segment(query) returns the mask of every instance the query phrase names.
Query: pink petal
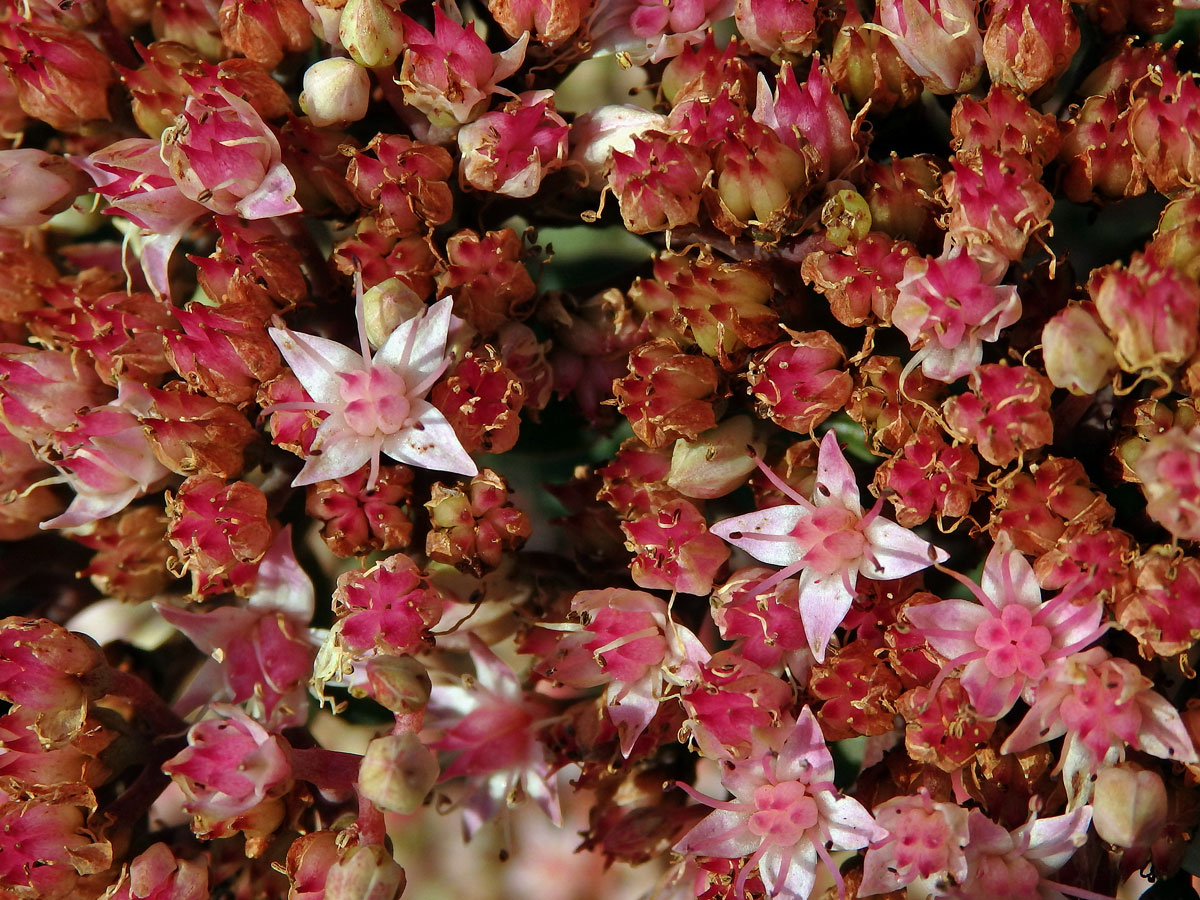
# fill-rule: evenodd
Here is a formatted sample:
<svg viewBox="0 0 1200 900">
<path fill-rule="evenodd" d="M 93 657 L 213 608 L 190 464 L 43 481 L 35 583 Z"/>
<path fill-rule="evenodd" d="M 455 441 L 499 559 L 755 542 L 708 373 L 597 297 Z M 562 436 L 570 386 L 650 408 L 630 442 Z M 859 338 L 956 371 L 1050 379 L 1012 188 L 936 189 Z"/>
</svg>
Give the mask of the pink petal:
<svg viewBox="0 0 1200 900">
<path fill-rule="evenodd" d="M 1022 833 L 1027 834 L 1029 838 L 1028 848 L 1024 854 L 1043 875 L 1050 875 L 1057 872 L 1086 841 L 1092 817 L 1092 808 L 1087 805 L 1065 815 L 1037 820 L 1017 830 L 1018 842 Z"/>
<path fill-rule="evenodd" d="M 853 592 L 846 589 L 841 573 L 835 573 L 820 580 L 811 570 L 807 570 L 800 579 L 799 602 L 802 622 L 812 651 L 818 662 L 824 661 L 826 647 L 836 628 L 841 624 L 853 601 Z M 850 580 L 853 586 L 855 572 L 851 572 Z"/>
<path fill-rule="evenodd" d="M 817 467 L 816 486 L 813 497 L 814 505 L 819 507 L 833 504 L 842 506 L 851 511 L 861 515 L 862 511 L 859 488 L 853 471 L 843 455 L 834 432 L 829 430 L 821 441 Z"/>
<path fill-rule="evenodd" d="M 831 781 L 834 775 L 834 765 L 832 757 L 817 720 L 810 707 L 806 705 L 801 711 L 791 732 L 779 752 L 775 770 L 778 780 L 799 779 L 801 775 L 807 774 L 810 781 Z"/>
<path fill-rule="evenodd" d="M 421 427 L 409 427 L 385 439 L 381 447 L 388 456 L 400 462 L 417 467 L 470 476 L 478 474 L 478 467 L 463 448 L 453 428 L 439 410 L 423 400 L 413 400 L 411 409 Z"/>
<path fill-rule="evenodd" d="M 714 524 L 709 530 L 730 543 L 744 550 L 754 558 L 772 565 L 785 567 L 800 561 L 805 554 L 797 541 L 762 539 L 755 535 L 785 536 L 791 534 L 799 522 L 811 514 L 812 510 L 798 505 L 782 505 L 726 519 Z"/>
<path fill-rule="evenodd" d="M 293 622 L 305 626 L 311 622 L 315 607 L 315 596 L 313 584 L 297 560 L 292 549 L 290 524 L 277 535 L 272 546 L 259 563 L 253 591 L 247 602 L 247 609 L 268 609 L 277 611 Z"/>
<path fill-rule="evenodd" d="M 617 730 L 620 740 L 622 755 L 628 757 L 634 745 L 657 712 L 660 702 L 654 695 L 652 686 L 639 682 L 630 686 L 618 700 L 609 698 L 607 706 L 609 716 Z M 624 687 L 614 684 L 608 688 L 606 697 L 615 697 Z"/>
<path fill-rule="evenodd" d="M 1018 753 L 1040 744 L 1056 739 L 1066 733 L 1067 729 L 1058 714 L 1058 706 L 1064 696 L 1062 691 L 1046 692 L 1044 683 L 1037 700 L 1019 724 L 1007 738 L 1001 748 L 1003 754 Z"/>
<path fill-rule="evenodd" d="M 1195 746 L 1175 707 L 1157 692 L 1144 690 L 1137 700 L 1143 716 L 1142 724 L 1138 737 L 1138 749 L 1157 757 L 1187 763 L 1196 763 L 1198 758 Z"/>
<path fill-rule="evenodd" d="M 759 862 L 759 872 L 769 896 L 774 900 L 809 900 L 814 885 L 818 858 L 816 849 L 811 840 L 804 839 L 794 847 L 772 847 L 764 853 Z M 785 853 L 788 858 L 788 864 L 782 882 L 778 880 Z"/>
<path fill-rule="evenodd" d="M 362 356 L 341 343 L 317 336 L 284 329 L 270 328 L 269 334 L 298 379 L 309 394 L 317 403 L 341 406 L 344 402 L 341 393 L 342 379 L 337 374 L 365 370 L 366 364 Z"/>
<path fill-rule="evenodd" d="M 1007 713 L 1015 703 L 1026 680 L 1024 676 L 1013 675 L 1007 678 L 997 678 L 988 668 L 983 659 L 976 659 L 966 665 L 960 681 L 978 715 L 985 719 L 998 719 Z"/>
<path fill-rule="evenodd" d="M 937 562 L 942 562 L 949 558 L 949 554 L 935 547 L 908 530 L 891 521 L 876 517 L 863 531 L 870 545 L 870 559 L 865 555 L 858 569 L 866 577 L 876 580 L 898 579 L 922 570 Z"/>
<path fill-rule="evenodd" d="M 39 523 L 41 529 L 70 528 L 90 523 L 121 511 L 141 493 L 142 488 L 136 484 L 121 492 L 89 493 L 78 492 L 65 511 L 58 516 Z"/>
<path fill-rule="evenodd" d="M 292 175 L 283 162 L 278 162 L 268 171 L 259 186 L 240 200 L 234 207 L 235 211 L 244 218 L 253 220 L 303 212 L 303 208 L 295 198 L 296 184 Z"/>
</svg>

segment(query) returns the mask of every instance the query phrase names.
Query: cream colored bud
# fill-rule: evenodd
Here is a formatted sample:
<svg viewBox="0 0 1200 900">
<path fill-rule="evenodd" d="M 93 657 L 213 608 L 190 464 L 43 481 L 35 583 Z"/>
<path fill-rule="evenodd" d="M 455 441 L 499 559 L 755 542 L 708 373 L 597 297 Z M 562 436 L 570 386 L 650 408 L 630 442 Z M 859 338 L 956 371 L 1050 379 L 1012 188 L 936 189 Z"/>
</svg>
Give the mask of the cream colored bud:
<svg viewBox="0 0 1200 900">
<path fill-rule="evenodd" d="M 369 342 L 376 349 L 380 348 L 391 334 L 401 323 L 414 318 L 424 311 L 425 304 L 413 289 L 405 282 L 397 278 L 389 278 L 373 286 L 364 292 L 363 300 L 365 325 Z"/>
<path fill-rule="evenodd" d="M 372 740 L 368 746 L 359 770 L 359 792 L 383 811 L 410 814 L 418 809 L 436 782 L 440 771 L 435 755 L 412 732 L 385 736 Z"/>
<path fill-rule="evenodd" d="M 1156 772 L 1139 768 L 1131 764 L 1102 767 L 1097 774 L 1093 797 L 1093 824 L 1098 835 L 1108 843 L 1125 848 L 1144 847 L 1150 843 L 1166 819 L 1168 808 L 1166 788 L 1160 775 Z"/>
<path fill-rule="evenodd" d="M 761 453 L 764 447 L 755 440 L 752 420 L 747 416 L 737 416 L 723 422 L 717 427 L 699 435 L 696 441 L 677 440 L 675 444 L 667 480 L 668 485 L 688 497 L 706 499 L 723 496 L 740 487 L 755 468 L 755 460 L 747 448 L 754 444 L 756 453 Z"/>
<path fill-rule="evenodd" d="M 367 113 L 371 90 L 370 77 L 366 70 L 350 59 L 335 57 L 317 62 L 306 71 L 303 80 L 303 91 L 300 97 L 300 106 L 316 127 L 349 123 L 361 120 Z"/>
<path fill-rule="evenodd" d="M 324 888 L 324 900 L 397 900 L 406 885 L 406 878 L 403 868 L 397 864 L 385 848 L 378 845 L 363 845 L 349 848 L 339 861 L 330 866 Z"/>
<path fill-rule="evenodd" d="M 405 48 L 404 30 L 399 8 L 388 0 L 347 0 L 339 24 L 339 37 L 342 44 L 355 62 L 368 68 L 376 68 L 393 65 Z"/>
</svg>

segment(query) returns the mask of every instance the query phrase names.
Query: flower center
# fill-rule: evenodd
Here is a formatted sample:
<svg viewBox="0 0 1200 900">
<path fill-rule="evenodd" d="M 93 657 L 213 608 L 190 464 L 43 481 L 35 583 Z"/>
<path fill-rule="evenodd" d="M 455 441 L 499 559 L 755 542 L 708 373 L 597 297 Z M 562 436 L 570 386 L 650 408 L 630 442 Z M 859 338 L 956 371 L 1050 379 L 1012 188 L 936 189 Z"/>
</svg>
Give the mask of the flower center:
<svg viewBox="0 0 1200 900">
<path fill-rule="evenodd" d="M 751 833 L 762 838 L 767 842 L 788 846 L 796 844 L 806 832 L 818 823 L 818 810 L 815 801 L 807 793 L 805 785 L 794 780 L 773 785 L 767 784 L 755 788 L 754 797 L 755 812 L 750 816 L 747 826 Z"/>
<path fill-rule="evenodd" d="M 411 406 L 408 394 L 408 388 L 402 375 L 387 366 L 372 366 L 368 369 L 341 374 L 340 392 L 345 403 L 344 412 L 345 420 L 350 429 L 361 436 L 391 435 L 406 427 L 411 415 Z"/>
<path fill-rule="evenodd" d="M 998 678 L 1007 678 L 1018 672 L 1029 678 L 1037 678 L 1043 673 L 1045 666 L 1044 656 L 1052 644 L 1052 635 L 1047 627 L 1034 624 L 1031 611 L 1020 604 L 1009 604 L 1002 610 L 999 618 L 991 618 L 980 624 L 975 633 L 975 640 L 979 647 L 987 651 L 985 663 L 989 671 Z"/>
<path fill-rule="evenodd" d="M 862 521 L 860 516 L 840 506 L 826 506 L 817 509 L 798 523 L 790 534 L 803 549 L 805 567 L 825 576 L 856 566 L 863 556 L 867 547 L 867 540 L 859 528 Z"/>
</svg>

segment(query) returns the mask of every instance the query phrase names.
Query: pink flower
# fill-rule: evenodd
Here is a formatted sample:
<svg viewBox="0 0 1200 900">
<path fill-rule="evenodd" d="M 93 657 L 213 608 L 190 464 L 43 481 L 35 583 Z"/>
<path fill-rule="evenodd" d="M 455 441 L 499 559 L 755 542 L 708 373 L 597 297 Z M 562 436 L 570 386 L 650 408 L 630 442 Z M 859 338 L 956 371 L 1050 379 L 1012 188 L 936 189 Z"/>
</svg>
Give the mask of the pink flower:
<svg viewBox="0 0 1200 900">
<path fill-rule="evenodd" d="M 999 900 L 1003 898 L 1050 900 L 1065 900 L 1064 896 L 1095 898 L 1103 896 L 1052 881 L 1048 878 L 1062 868 L 1086 841 L 1092 815 L 1092 807 L 1084 806 L 1063 815 L 1045 819 L 1030 818 L 1028 822 L 1011 832 L 992 821 L 976 808 L 968 814 L 967 874 L 960 883 L 939 895 L 947 900 Z"/>
<path fill-rule="evenodd" d="M 290 790 L 293 783 L 290 748 L 284 739 L 267 731 L 263 726 L 235 707 L 213 706 L 218 717 L 206 719 L 192 726 L 188 733 L 188 746 L 161 767 L 180 785 L 188 799 L 183 808 L 196 818 L 193 828 L 197 834 L 210 837 L 229 836 L 240 830 L 255 834 L 268 834 L 276 828 L 282 819 L 284 808 L 280 798 Z"/>
<path fill-rule="evenodd" d="M 903 578 L 949 556 L 901 526 L 880 517 L 882 500 L 868 513 L 864 514 L 854 473 L 842 454 L 832 431 L 821 441 L 814 498 L 809 502 L 764 468 L 763 472 L 797 505 L 782 505 L 727 519 L 713 525 L 709 530 L 745 551 L 756 559 L 783 568 L 757 587 L 762 592 L 794 574 L 801 573 L 799 603 L 804 627 L 816 659 L 823 662 L 826 646 L 852 604 L 858 575 L 877 580 Z"/>
<path fill-rule="evenodd" d="M 941 675 L 965 664 L 960 680 L 978 714 L 986 718 L 999 718 L 1009 711 L 1023 691 L 1038 685 L 1051 661 L 1062 659 L 1096 641 L 1109 627 L 1100 623 L 1105 609 L 1098 595 L 1075 604 L 1078 591 L 1065 591 L 1044 603 L 1032 566 L 1021 553 L 1013 549 L 1007 533 L 1002 533 L 985 561 L 980 587 L 961 579 L 980 603 L 955 598 L 926 605 L 909 607 L 906 614 L 932 648 L 949 660 Z"/>
<path fill-rule="evenodd" d="M 464 186 L 518 198 L 528 198 L 536 193 L 546 175 L 562 167 L 567 157 L 568 125 L 555 110 L 552 90 L 525 93 L 498 110 L 487 113 L 458 130 L 458 142 L 462 157 L 460 180 Z"/>
<path fill-rule="evenodd" d="M 142 229 L 141 264 L 147 281 L 156 294 L 162 296 L 169 294 L 168 265 L 174 249 L 193 222 L 208 211 L 204 206 L 184 194 L 161 157 L 160 142 L 147 138 L 131 138 L 113 143 L 81 160 L 74 160 L 95 182 L 94 192 L 103 196 L 109 203 L 106 214 L 123 216 Z"/>
<path fill-rule="evenodd" d="M 85 411 L 71 428 L 55 433 L 51 443 L 59 457 L 53 461 L 62 474 L 59 479 L 75 489 L 75 496 L 65 513 L 42 523 L 41 528 L 68 528 L 86 524 L 116 513 L 160 483 L 171 473 L 156 457 L 149 439 L 126 397 L 120 396 L 109 404 Z"/>
<path fill-rule="evenodd" d="M 962 883 L 967 874 L 967 862 L 964 850 L 968 842 L 968 812 L 954 803 L 933 802 L 927 788 L 921 787 L 918 794 L 897 796 L 875 808 L 875 822 L 890 833 L 886 839 L 872 843 L 864 858 L 863 879 L 859 889 L 860 896 L 899 890 L 915 882 L 927 893 L 937 895 L 938 884 L 947 882 L 947 876 L 957 883 Z"/>
<path fill-rule="evenodd" d="M 1090 776 L 1102 764 L 1123 761 L 1126 746 L 1160 758 L 1190 763 L 1200 759 L 1176 708 L 1153 689 L 1153 682 L 1128 660 L 1113 658 L 1102 648 L 1096 647 L 1055 662 L 1046 671 L 1027 715 L 1002 745 L 1001 753 L 1018 753 L 1066 734 L 1057 769 L 1062 770 L 1069 795 L 1075 800 L 1091 792 Z"/>
<path fill-rule="evenodd" d="M 562 824 L 556 779 L 543 745 L 537 740 L 537 728 L 551 711 L 550 700 L 523 690 L 518 676 L 475 635 L 470 634 L 470 654 L 475 666 L 475 678 L 457 685 L 436 686 L 431 693 L 429 712 L 446 733 L 432 745 L 434 749 L 459 753 L 441 775 L 442 780 L 466 776 L 472 788 L 464 807 L 464 829 L 471 836 L 482 824 L 521 797 L 530 797 L 557 826 Z"/>
<path fill-rule="evenodd" d="M 404 27 L 407 44 L 398 81 L 402 89 L 405 102 L 426 115 L 432 128 L 430 134 L 417 136 L 432 143 L 441 143 L 455 136 L 460 126 L 475 119 L 485 111 L 492 94 L 496 92 L 498 83 L 513 74 L 522 64 L 529 38 L 527 33 L 505 52 L 493 55 L 471 24 L 458 24 L 448 17 L 440 5 L 434 5 L 434 29 L 432 33 L 415 21 L 405 17 Z"/>
<path fill-rule="evenodd" d="M 904 332 L 917 354 L 906 367 L 906 371 L 919 363 L 926 377 L 950 383 L 970 372 L 982 361 L 984 342 L 997 341 L 1001 330 L 1020 319 L 1022 308 L 1016 286 L 996 285 L 1003 273 L 1002 266 L 984 266 L 956 245 L 938 258 L 913 257 L 906 262 L 892 316 L 893 324 Z"/>
<path fill-rule="evenodd" d="M 664 600 L 644 592 L 612 588 L 579 592 L 572 601 L 572 612 L 582 619 L 582 625 L 558 625 L 555 630 L 567 632 L 537 669 L 546 676 L 578 690 L 607 684 L 604 702 L 620 737 L 622 753 L 628 757 L 636 741 L 653 718 L 671 685 L 686 685 L 696 680 L 710 655 L 695 635 L 674 621 Z"/>
<path fill-rule="evenodd" d="M 278 138 L 249 103 L 219 86 L 190 96 L 176 124 L 163 131 L 161 156 L 184 195 L 221 215 L 237 215 L 247 219 L 257 219 L 301 212 L 301 207 L 295 198 L 296 183 L 282 160 Z"/>
<path fill-rule="evenodd" d="M 105 895 L 108 900 L 203 900 L 209 896 L 209 872 L 204 862 L 177 858 L 167 844 L 159 842 L 152 845 L 132 861 L 128 870 L 123 872 L 112 893 Z"/>
<path fill-rule="evenodd" d="M 978 82 L 984 65 L 983 42 L 976 19 L 978 0 L 882 0 L 878 8 L 881 29 L 891 40 L 901 58 L 921 79 L 927 89 L 936 94 L 965 93 Z"/>
<path fill-rule="evenodd" d="M 813 889 L 818 859 L 822 860 L 840 884 L 841 876 L 828 851 L 859 849 L 888 836 L 858 801 L 839 795 L 833 784 L 834 764 L 812 710 L 805 706 L 779 748 L 763 748 L 759 755 L 725 770 L 722 782 L 735 799 L 721 802 L 699 794 L 687 785 L 679 785 L 696 800 L 715 809 L 675 846 L 675 851 L 691 855 L 725 858 L 747 857 L 734 887 L 742 896 L 747 878 L 756 865 L 769 896 L 783 900 L 806 900 Z"/>
<path fill-rule="evenodd" d="M 34 148 L 0 150 L 0 225 L 7 227 L 35 226 L 46 223 L 55 214 L 67 208 L 77 193 L 81 190 L 78 173 L 67 160 Z"/>
<path fill-rule="evenodd" d="M 373 359 L 364 329 L 361 279 L 356 277 L 361 354 L 329 339 L 273 327 L 269 333 L 313 402 L 279 402 L 266 411 L 314 410 L 327 413 L 309 451 L 308 459 L 292 486 L 301 486 L 348 475 L 371 463 L 368 491 L 376 483 L 381 452 L 398 461 L 415 467 L 442 470 L 472 476 L 479 472 L 444 415 L 423 399 L 451 362 L 445 347 L 452 322 L 452 300 L 447 296 L 395 329 Z"/>
</svg>

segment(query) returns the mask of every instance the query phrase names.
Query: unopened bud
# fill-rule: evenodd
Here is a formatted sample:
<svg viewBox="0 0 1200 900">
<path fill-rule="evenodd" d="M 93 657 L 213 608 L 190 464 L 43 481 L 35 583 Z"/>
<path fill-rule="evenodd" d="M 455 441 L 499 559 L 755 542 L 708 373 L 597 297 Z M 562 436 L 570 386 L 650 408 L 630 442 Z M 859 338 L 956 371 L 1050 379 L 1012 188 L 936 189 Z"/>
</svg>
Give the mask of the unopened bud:
<svg viewBox="0 0 1200 900">
<path fill-rule="evenodd" d="M 410 656 L 377 655 L 366 662 L 368 687 L 365 692 L 381 705 L 398 715 L 415 713 L 424 709 L 430 697 L 431 684 L 428 672 L 417 660 Z"/>
<path fill-rule="evenodd" d="M 1165 821 L 1168 809 L 1167 793 L 1161 776 L 1153 771 L 1140 769 L 1129 763 L 1116 766 L 1101 767 L 1096 777 L 1093 800 L 1093 824 L 1098 835 L 1109 843 L 1123 848 L 1145 847 L 1152 841 Z"/>
<path fill-rule="evenodd" d="M 409 284 L 398 278 L 388 278 L 365 291 L 363 296 L 364 320 L 368 339 L 371 345 L 377 349 L 382 346 L 390 335 L 401 323 L 412 319 L 421 314 L 425 307 L 424 302 Z"/>
<path fill-rule="evenodd" d="M 383 811 L 410 814 L 418 809 L 436 782 L 440 771 L 435 755 L 414 733 L 408 732 L 373 739 L 368 746 L 359 770 L 359 792 Z"/>
<path fill-rule="evenodd" d="M 716 428 L 701 434 L 696 441 L 678 440 L 674 446 L 667 482 L 669 486 L 688 497 L 706 499 L 723 496 L 741 486 L 755 467 L 754 457 L 749 453 L 747 447 L 752 445 L 759 454 L 763 449 L 761 443 L 755 441 L 752 420 L 747 416 L 737 416 L 723 422 Z"/>
<path fill-rule="evenodd" d="M 339 39 L 355 63 L 369 68 L 376 68 L 392 65 L 405 49 L 404 30 L 400 12 L 387 0 L 348 0 L 342 11 L 339 27 Z"/>
<path fill-rule="evenodd" d="M 1052 318 L 1044 327 L 1042 338 L 1045 369 L 1052 384 L 1080 396 L 1093 394 L 1109 382 L 1117 367 L 1113 343 L 1105 332 L 1091 302 L 1068 305 Z"/>
<path fill-rule="evenodd" d="M 304 76 L 300 105 L 315 126 L 322 127 L 359 121 L 366 115 L 371 91 L 370 79 L 366 69 L 349 59 L 337 57 L 322 60 L 309 67 Z"/>
<path fill-rule="evenodd" d="M 389 852 L 381 845 L 364 845 L 350 848 L 342 859 L 330 867 L 325 884 L 324 900 L 396 900 L 402 893 L 406 885 L 404 870 L 393 860 Z"/>
</svg>

